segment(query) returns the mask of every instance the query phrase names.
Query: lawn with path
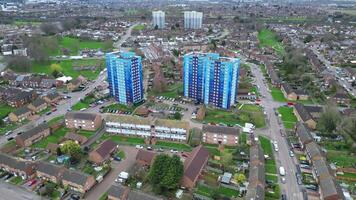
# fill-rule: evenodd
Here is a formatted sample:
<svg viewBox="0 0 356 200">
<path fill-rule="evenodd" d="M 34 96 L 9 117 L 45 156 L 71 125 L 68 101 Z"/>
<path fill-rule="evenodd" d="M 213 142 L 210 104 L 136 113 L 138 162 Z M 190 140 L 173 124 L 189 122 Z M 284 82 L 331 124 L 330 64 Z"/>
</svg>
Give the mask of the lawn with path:
<svg viewBox="0 0 356 200">
<path fill-rule="evenodd" d="M 279 107 L 278 110 L 279 114 L 281 114 L 281 118 L 286 129 L 293 129 L 297 121 L 297 117 L 294 115 L 293 111 L 293 107 L 281 106 L 283 107 Z"/>
<path fill-rule="evenodd" d="M 270 47 L 274 49 L 279 55 L 283 55 L 285 52 L 284 46 L 283 46 L 281 42 L 278 41 L 278 38 L 276 33 L 268 29 L 262 29 L 262 30 L 258 32 L 259 46 L 262 47 Z"/>
</svg>

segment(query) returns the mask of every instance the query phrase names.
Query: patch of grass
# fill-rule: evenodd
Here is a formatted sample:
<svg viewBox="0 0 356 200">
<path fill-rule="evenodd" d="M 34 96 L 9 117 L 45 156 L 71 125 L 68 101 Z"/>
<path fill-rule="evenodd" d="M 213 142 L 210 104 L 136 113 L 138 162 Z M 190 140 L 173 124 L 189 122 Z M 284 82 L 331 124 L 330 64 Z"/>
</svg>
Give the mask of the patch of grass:
<svg viewBox="0 0 356 200">
<path fill-rule="evenodd" d="M 341 174 L 337 174 L 337 176 L 345 177 L 350 178 L 356 179 L 356 173 L 343 172 L 345 173 Z"/>
<path fill-rule="evenodd" d="M 261 146 L 263 150 L 264 154 L 266 154 L 271 158 L 273 158 L 273 154 L 272 145 L 270 141 L 270 140 L 265 137 L 261 136 L 259 136 L 259 140 L 261 144 Z"/>
<path fill-rule="evenodd" d="M 265 167 L 265 172 L 269 174 L 277 174 L 277 172 L 276 165 L 274 165 L 266 164 Z"/>
<path fill-rule="evenodd" d="M 50 126 L 62 120 L 64 120 L 64 116 L 60 116 L 56 117 L 52 119 L 50 121 L 49 120 L 47 124 Z"/>
<path fill-rule="evenodd" d="M 110 137 L 114 142 L 119 143 L 128 143 L 133 145 L 140 144 L 144 144 L 144 140 L 143 138 L 135 137 L 126 137 L 119 135 L 114 135 Z"/>
<path fill-rule="evenodd" d="M 354 165 L 356 162 L 356 157 L 354 156 L 349 155 L 347 152 L 343 151 L 337 151 L 329 150 L 327 153 L 327 159 L 331 162 L 336 164 L 337 166 L 345 168 L 351 167 L 355 167 Z"/>
<path fill-rule="evenodd" d="M 58 53 L 54 55 L 59 55 L 61 54 L 60 49 L 65 48 L 70 50 L 70 55 L 78 55 L 80 49 L 100 49 L 104 51 L 107 51 L 109 46 L 105 45 L 104 42 L 100 41 L 88 40 L 82 40 L 78 38 L 71 37 L 65 36 L 67 37 L 60 38 L 58 39 L 58 43 L 60 48 L 58 49 Z"/>
<path fill-rule="evenodd" d="M 81 130 L 76 133 L 78 134 L 84 136 L 87 138 L 91 138 L 95 133 L 95 131 L 93 131 Z"/>
<path fill-rule="evenodd" d="M 162 141 L 158 141 L 156 144 L 156 146 L 159 146 L 163 148 L 175 149 L 183 151 L 191 151 L 191 147 L 189 145 L 182 143 L 178 143 Z"/>
<path fill-rule="evenodd" d="M 266 175 L 266 180 L 269 180 L 274 182 L 275 183 L 279 182 L 278 181 L 278 176 L 269 174 Z"/>
<path fill-rule="evenodd" d="M 21 185 L 23 182 L 23 180 L 21 176 L 19 176 L 12 178 L 10 181 L 10 183 L 17 185 Z"/>
<path fill-rule="evenodd" d="M 220 156 L 221 154 L 221 153 L 217 147 L 206 146 L 204 147 L 208 150 L 211 155 L 216 156 Z"/>
<path fill-rule="evenodd" d="M 16 110 L 16 108 L 14 108 L 8 105 L 3 103 L 4 104 L 0 104 L 0 119 L 1 119 L 5 118 L 8 114 Z"/>
<path fill-rule="evenodd" d="M 41 22 L 31 21 L 19 20 L 17 20 L 13 22 L 13 24 L 19 26 L 28 25 L 37 26 L 41 25 Z"/>
<path fill-rule="evenodd" d="M 106 192 L 98 199 L 101 200 L 106 200 L 108 197 L 108 192 Z"/>
<path fill-rule="evenodd" d="M 287 102 L 287 100 L 284 96 L 284 95 L 281 90 L 281 89 L 274 87 L 271 88 L 271 93 L 273 100 L 280 102 Z"/>
<path fill-rule="evenodd" d="M 283 46 L 281 42 L 279 42 L 276 33 L 268 29 L 262 29 L 258 34 L 259 43 L 260 47 L 270 47 L 274 49 L 279 55 L 283 55 L 285 52 L 284 46 Z"/>
<path fill-rule="evenodd" d="M 46 148 L 48 144 L 49 143 L 53 143 L 58 144 L 60 141 L 68 131 L 71 131 L 67 128 L 63 127 L 58 129 L 57 130 L 46 138 L 45 138 L 38 142 L 33 145 L 34 147 L 41 148 Z"/>
<path fill-rule="evenodd" d="M 226 125 L 237 125 L 235 124 L 244 125 L 247 121 L 248 123 L 252 123 L 258 128 L 260 128 L 265 126 L 265 121 L 263 113 L 261 109 L 250 105 L 245 106 L 245 104 L 240 111 L 233 110 L 211 109 L 207 109 L 206 115 L 204 121 L 207 123 L 213 123 L 217 124 L 222 123 Z"/>
<path fill-rule="evenodd" d="M 203 185 L 199 184 L 197 188 L 196 193 L 200 194 L 201 195 L 209 197 L 212 196 L 213 191 L 211 190 L 212 189 Z"/>
<path fill-rule="evenodd" d="M 76 78 L 80 75 L 81 75 L 91 80 L 95 79 L 99 74 L 101 70 L 104 66 L 104 60 L 100 59 L 84 59 L 80 60 L 65 60 L 59 61 L 37 62 L 33 62 L 31 68 L 30 67 L 32 73 L 44 73 L 50 75 L 52 74 L 51 65 L 51 64 L 56 63 L 60 65 L 62 69 L 62 73 L 67 76 L 71 76 L 72 78 Z M 89 70 L 85 70 L 77 71 L 73 69 L 73 66 L 97 66 L 96 70 L 95 71 Z"/>
<path fill-rule="evenodd" d="M 176 98 L 178 95 L 183 93 L 183 83 L 178 83 L 170 85 L 169 85 L 167 89 L 167 91 L 160 93 L 153 92 L 151 93 L 155 96 L 162 96 L 170 98 Z"/>
<path fill-rule="evenodd" d="M 72 110 L 73 110 L 77 111 L 82 109 L 90 107 L 89 106 L 89 105 L 83 102 L 79 101 L 79 102 L 72 106 Z"/>
<path fill-rule="evenodd" d="M 283 122 L 286 129 L 293 129 L 295 124 L 297 121 L 297 119 L 293 112 L 293 108 L 291 107 L 290 107 L 283 106 L 278 108 L 278 112 L 283 116 L 281 118 Z"/>
<path fill-rule="evenodd" d="M 219 191 L 217 192 L 227 197 L 237 197 L 239 194 L 240 193 L 236 190 L 231 189 L 226 187 L 220 186 L 217 191 Z"/>
<path fill-rule="evenodd" d="M 145 25 L 141 24 L 135 26 L 134 25 L 133 30 L 139 31 L 145 29 Z"/>
<path fill-rule="evenodd" d="M 117 154 L 117 157 L 118 155 L 121 159 L 125 159 L 126 157 L 125 152 L 120 150 Z"/>
<path fill-rule="evenodd" d="M 241 135 L 240 133 L 239 144 L 246 144 L 247 142 L 247 134 L 246 133 L 242 133 Z"/>
</svg>

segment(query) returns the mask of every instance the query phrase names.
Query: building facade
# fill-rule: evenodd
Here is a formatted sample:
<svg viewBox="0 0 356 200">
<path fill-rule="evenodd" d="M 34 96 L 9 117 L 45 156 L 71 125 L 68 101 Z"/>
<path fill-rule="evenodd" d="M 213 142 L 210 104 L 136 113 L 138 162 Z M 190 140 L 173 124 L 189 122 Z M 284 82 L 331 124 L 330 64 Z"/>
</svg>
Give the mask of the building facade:
<svg viewBox="0 0 356 200">
<path fill-rule="evenodd" d="M 184 14 L 184 28 L 187 29 L 198 29 L 202 28 L 202 24 L 203 14 L 202 12 L 190 11 L 185 11 Z"/>
<path fill-rule="evenodd" d="M 189 132 L 189 124 L 187 121 L 183 121 L 160 119 L 156 119 L 152 121 L 148 119 L 134 116 L 124 116 L 110 115 L 106 115 L 105 120 L 105 126 L 106 132 L 114 134 L 120 134 L 128 136 L 132 136 L 148 138 L 155 138 L 163 140 L 183 141 L 183 142 L 187 141 Z"/>
<path fill-rule="evenodd" d="M 235 104 L 238 84 L 240 59 L 220 57 L 219 54 L 213 53 L 189 53 L 184 56 L 184 71 L 183 75 L 184 89 L 184 96 L 192 99 L 198 102 L 216 107 L 228 109 L 231 105 Z"/>
<path fill-rule="evenodd" d="M 110 94 L 120 103 L 125 105 L 137 103 L 143 101 L 143 87 L 142 66 L 141 57 L 136 55 L 131 52 L 114 52 L 106 54 L 106 61 Z"/>
<path fill-rule="evenodd" d="M 67 128 L 74 129 L 81 129 L 85 130 L 94 131 L 98 129 L 102 124 L 102 119 L 101 115 L 100 115 L 93 113 L 72 112 L 71 112 L 67 112 L 65 116 L 65 124 Z"/>
<path fill-rule="evenodd" d="M 153 11 L 152 13 L 153 25 L 154 29 L 156 26 L 160 29 L 166 28 L 165 27 L 165 12 L 161 11 Z"/>
</svg>

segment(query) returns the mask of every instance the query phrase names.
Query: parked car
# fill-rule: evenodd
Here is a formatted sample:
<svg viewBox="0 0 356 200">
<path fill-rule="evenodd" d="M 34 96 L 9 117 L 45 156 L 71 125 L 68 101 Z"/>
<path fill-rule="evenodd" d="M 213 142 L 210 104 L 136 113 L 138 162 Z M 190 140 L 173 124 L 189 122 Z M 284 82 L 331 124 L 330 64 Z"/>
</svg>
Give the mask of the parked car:
<svg viewBox="0 0 356 200">
<path fill-rule="evenodd" d="M 120 158 L 122 157 L 116 156 L 112 157 L 115 159 L 113 160 L 119 161 L 123 160 Z"/>
<path fill-rule="evenodd" d="M 71 200 L 79 200 L 80 198 L 80 196 L 76 194 L 71 194 L 70 196 Z"/>
<path fill-rule="evenodd" d="M 176 149 L 171 149 L 171 153 L 178 153 L 178 150 Z"/>
<path fill-rule="evenodd" d="M 150 145 L 149 147 L 148 145 L 147 150 L 152 151 L 153 149 Z"/>
<path fill-rule="evenodd" d="M 306 188 L 310 190 L 317 191 L 318 190 L 318 186 L 309 184 L 310 185 L 305 185 L 305 189 Z"/>
<path fill-rule="evenodd" d="M 141 149 L 145 148 L 141 145 L 136 145 L 136 147 L 135 145 L 136 149 Z"/>
<path fill-rule="evenodd" d="M 292 151 L 289 152 L 290 157 L 294 157 L 294 152 Z"/>
</svg>

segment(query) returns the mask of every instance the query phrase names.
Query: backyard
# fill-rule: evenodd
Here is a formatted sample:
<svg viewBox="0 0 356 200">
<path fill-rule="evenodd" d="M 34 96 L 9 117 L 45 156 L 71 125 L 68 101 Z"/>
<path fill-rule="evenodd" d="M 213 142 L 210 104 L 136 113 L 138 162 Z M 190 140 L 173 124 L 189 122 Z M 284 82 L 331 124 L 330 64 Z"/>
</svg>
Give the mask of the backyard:
<svg viewBox="0 0 356 200">
<path fill-rule="evenodd" d="M 58 129 L 53 133 L 47 137 L 38 142 L 34 144 L 33 143 L 33 147 L 42 148 L 46 148 L 49 143 L 53 143 L 58 144 L 68 131 L 71 131 L 68 128 L 62 127 Z"/>
<path fill-rule="evenodd" d="M 290 107 L 283 106 L 278 108 L 278 112 L 281 114 L 281 118 L 286 129 L 293 129 L 297 120 L 297 119 L 293 112 L 293 108 L 291 107 Z"/>
</svg>

